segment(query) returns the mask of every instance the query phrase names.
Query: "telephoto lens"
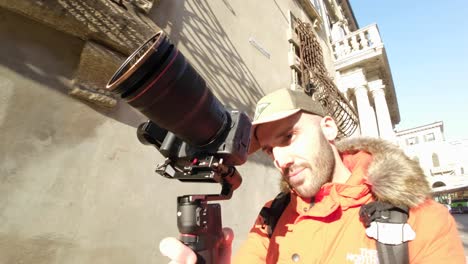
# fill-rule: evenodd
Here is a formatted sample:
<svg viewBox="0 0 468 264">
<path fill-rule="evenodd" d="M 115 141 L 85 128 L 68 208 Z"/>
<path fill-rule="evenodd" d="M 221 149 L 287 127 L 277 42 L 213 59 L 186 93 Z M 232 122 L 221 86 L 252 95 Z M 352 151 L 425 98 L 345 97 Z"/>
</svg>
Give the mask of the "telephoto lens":
<svg viewBox="0 0 468 264">
<path fill-rule="evenodd" d="M 171 43 L 165 34 L 161 30 L 142 45 L 133 53 L 128 58 L 116 72 L 107 84 L 106 89 L 119 96 L 125 101 L 161 127 L 170 131 L 191 145 L 196 146 L 203 146 L 209 144 L 228 129 L 230 116 L 223 106 L 207 87 L 205 81 L 194 69 L 179 50 Z"/>
</svg>

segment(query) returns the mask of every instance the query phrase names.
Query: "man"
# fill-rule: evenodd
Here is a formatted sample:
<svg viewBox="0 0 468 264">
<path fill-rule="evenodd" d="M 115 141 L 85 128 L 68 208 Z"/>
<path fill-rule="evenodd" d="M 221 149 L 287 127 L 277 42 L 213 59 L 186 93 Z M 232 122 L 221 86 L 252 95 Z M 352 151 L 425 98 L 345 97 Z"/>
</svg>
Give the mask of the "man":
<svg viewBox="0 0 468 264">
<path fill-rule="evenodd" d="M 283 89 L 267 95 L 258 102 L 253 124 L 250 150 L 251 154 L 261 148 L 271 158 L 275 166 L 282 174 L 282 192 L 288 195 L 290 200 L 271 234 L 263 216 L 258 217 L 246 240 L 233 259 L 233 263 L 378 263 L 376 239 L 392 239 L 391 234 L 378 234 L 375 226 L 365 225 L 359 215 L 360 207 L 376 200 L 398 206 L 409 206 L 408 225 L 400 225 L 403 241 L 408 241 L 408 258 L 410 263 L 465 263 L 465 257 L 455 221 L 446 208 L 430 199 L 430 188 L 419 165 L 404 154 L 398 147 L 378 139 L 355 138 L 336 142 L 338 128 L 333 118 L 325 113 L 321 104 L 302 92 Z M 173 259 L 173 263 L 194 263 L 195 254 L 174 239 L 165 239 L 160 246 L 162 253 Z M 226 248 L 230 249 L 232 233 L 226 232 Z M 265 208 L 272 206 L 270 201 Z M 229 256 L 224 250 L 223 256 Z M 223 263 L 230 263 L 226 258 Z"/>
</svg>

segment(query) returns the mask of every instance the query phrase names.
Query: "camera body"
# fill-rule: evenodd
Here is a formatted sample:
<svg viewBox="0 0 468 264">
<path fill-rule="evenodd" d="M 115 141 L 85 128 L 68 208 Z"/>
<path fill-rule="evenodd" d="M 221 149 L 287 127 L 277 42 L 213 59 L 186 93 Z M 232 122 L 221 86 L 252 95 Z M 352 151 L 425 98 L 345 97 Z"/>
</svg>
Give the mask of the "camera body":
<svg viewBox="0 0 468 264">
<path fill-rule="evenodd" d="M 232 110 L 226 113 L 225 129 L 209 143 L 202 146 L 195 146 L 188 143 L 180 138 L 175 134 L 159 126 L 152 121 L 148 121 L 140 125 L 137 130 L 137 136 L 142 144 L 155 146 L 166 159 L 164 163 L 157 166 L 156 172 L 165 177 L 190 182 L 215 182 L 222 183 L 223 174 L 229 173 L 229 167 L 240 165 L 246 162 L 250 137 L 250 133 L 251 123 L 249 117 L 243 112 Z"/>
</svg>

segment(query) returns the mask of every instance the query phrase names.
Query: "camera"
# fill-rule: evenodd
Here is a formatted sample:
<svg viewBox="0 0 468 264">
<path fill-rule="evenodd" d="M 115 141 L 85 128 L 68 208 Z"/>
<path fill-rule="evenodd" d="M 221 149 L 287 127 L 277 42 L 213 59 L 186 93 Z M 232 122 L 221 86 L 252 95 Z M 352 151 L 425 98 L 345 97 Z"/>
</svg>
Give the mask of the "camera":
<svg viewBox="0 0 468 264">
<path fill-rule="evenodd" d="M 201 77 L 178 49 L 171 43 L 162 30 L 149 39 L 128 57 L 107 83 L 106 89 L 119 97 L 148 118 L 149 120 L 138 127 L 137 136 L 142 144 L 155 146 L 166 160 L 157 166 L 156 172 L 167 178 L 191 182 L 213 182 L 222 184 L 221 194 L 197 195 L 185 195 L 177 198 L 178 208 L 178 227 L 181 234 L 180 240 L 192 248 L 198 255 L 199 263 L 217 263 L 217 248 L 222 238 L 220 204 L 208 204 L 207 201 L 230 199 L 233 191 L 240 186 L 242 179 L 234 166 L 245 163 L 248 153 L 251 124 L 249 117 L 242 111 L 225 109 L 206 84 L 205 80 Z"/>
<path fill-rule="evenodd" d="M 176 171 L 186 171 L 188 167 L 196 168 L 197 161 L 206 161 L 206 157 L 213 156 L 217 161 L 227 166 L 242 165 L 247 158 L 251 123 L 247 115 L 243 112 L 235 110 L 227 111 L 219 101 L 208 88 L 205 81 L 194 69 L 179 50 L 172 44 L 163 32 L 158 32 L 130 55 L 109 81 L 106 88 L 150 119 L 138 128 L 138 137 L 143 144 L 154 145 L 166 157 L 172 160 Z M 199 177 L 190 177 L 178 178 L 185 181 L 201 181 Z"/>
</svg>

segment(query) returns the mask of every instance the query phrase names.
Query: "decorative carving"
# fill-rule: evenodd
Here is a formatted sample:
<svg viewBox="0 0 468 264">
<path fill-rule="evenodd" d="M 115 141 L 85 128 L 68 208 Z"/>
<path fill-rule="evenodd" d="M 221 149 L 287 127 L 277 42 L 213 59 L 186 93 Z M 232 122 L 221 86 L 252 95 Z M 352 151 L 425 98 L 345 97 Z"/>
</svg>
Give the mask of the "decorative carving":
<svg viewBox="0 0 468 264">
<path fill-rule="evenodd" d="M 126 7 L 119 6 L 119 1 L 103 0 L 86 0 L 81 1 L 69 0 L 43 1 L 18 0 L 12 1 L 4 1 L 0 0 L 0 7 L 10 10 L 47 25 L 53 28 L 71 35 L 76 36 L 86 41 L 90 40 L 98 42 L 111 49 L 126 55 L 130 54 L 156 32 L 160 30 L 150 19 L 138 13 L 135 7 L 124 1 L 121 3 Z"/>
<path fill-rule="evenodd" d="M 129 2 L 138 8 L 145 13 L 148 14 L 154 4 L 154 0 L 114 0 L 110 0 L 116 3 L 125 9 L 127 9 L 126 4 L 123 2 Z M 158 3 L 160 2 L 158 1 L 157 1 Z"/>
<path fill-rule="evenodd" d="M 154 0 L 133 0 L 132 3 L 146 13 L 149 13 L 154 4 Z"/>
</svg>

